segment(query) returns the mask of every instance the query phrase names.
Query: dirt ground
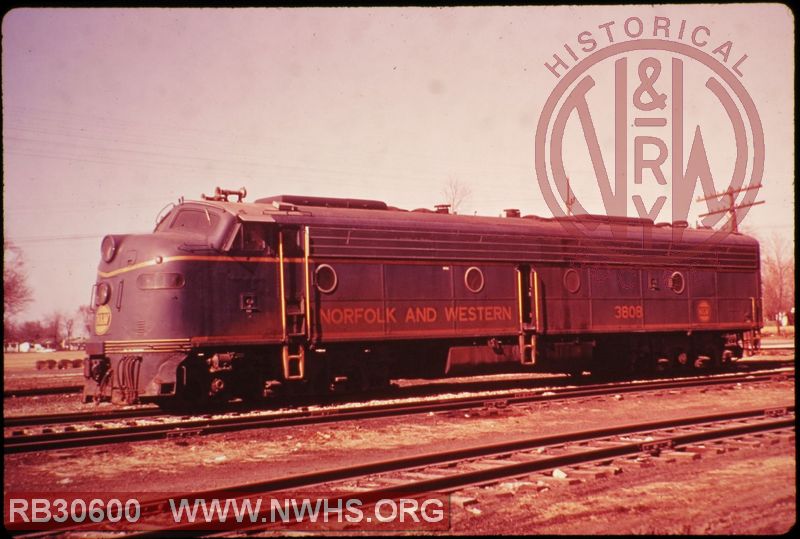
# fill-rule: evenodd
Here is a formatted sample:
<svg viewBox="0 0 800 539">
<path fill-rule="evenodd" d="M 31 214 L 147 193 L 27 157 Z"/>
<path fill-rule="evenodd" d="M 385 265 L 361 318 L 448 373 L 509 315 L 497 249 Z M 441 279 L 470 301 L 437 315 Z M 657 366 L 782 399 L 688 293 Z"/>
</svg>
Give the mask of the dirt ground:
<svg viewBox="0 0 800 539">
<path fill-rule="evenodd" d="M 793 447 L 773 447 L 764 449 L 752 449 L 707 457 L 695 462 L 636 470 L 626 469 L 622 474 L 577 485 L 563 486 L 542 492 L 521 490 L 513 493 L 493 487 L 475 495 L 479 502 L 466 508 L 453 507 L 451 532 L 461 534 L 574 534 L 578 535 L 615 534 L 784 534 L 796 523 L 796 461 Z"/>
<path fill-rule="evenodd" d="M 595 427 L 723 411 L 794 404 L 794 380 L 751 385 L 735 384 L 710 388 L 621 395 L 548 403 L 484 413 L 460 412 L 244 432 L 188 438 L 4 456 L 4 495 L 22 490 L 160 492 L 181 492 L 230 486 L 338 466 L 481 444 L 489 440 L 497 442 Z M 667 475 L 625 474 L 582 486 L 533 494 L 521 492 L 511 498 L 491 493 L 480 495 L 480 517 L 454 506 L 452 533 L 729 533 L 761 533 L 785 530 L 793 522 L 795 506 L 794 447 L 783 445 L 767 458 L 762 454 L 721 455 L 662 471 Z"/>
</svg>

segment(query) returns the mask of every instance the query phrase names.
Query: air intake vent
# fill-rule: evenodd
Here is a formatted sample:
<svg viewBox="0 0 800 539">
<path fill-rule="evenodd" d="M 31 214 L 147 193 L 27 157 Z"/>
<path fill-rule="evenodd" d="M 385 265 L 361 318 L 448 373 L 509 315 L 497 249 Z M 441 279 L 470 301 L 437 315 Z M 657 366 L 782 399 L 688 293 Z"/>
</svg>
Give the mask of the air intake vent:
<svg viewBox="0 0 800 539">
<path fill-rule="evenodd" d="M 554 217 L 553 219 L 557 221 L 594 221 L 606 223 L 612 223 L 625 224 L 633 226 L 652 226 L 653 222 L 651 219 L 635 217 L 599 215 L 593 214 L 580 214 L 576 215 Z"/>
<path fill-rule="evenodd" d="M 264 198 L 256 200 L 256 203 L 263 204 L 286 204 L 298 206 L 326 207 L 333 208 L 366 209 L 369 210 L 388 210 L 386 202 L 373 200 L 318 197 L 311 197 L 295 195 L 280 195 L 278 196 Z"/>
</svg>

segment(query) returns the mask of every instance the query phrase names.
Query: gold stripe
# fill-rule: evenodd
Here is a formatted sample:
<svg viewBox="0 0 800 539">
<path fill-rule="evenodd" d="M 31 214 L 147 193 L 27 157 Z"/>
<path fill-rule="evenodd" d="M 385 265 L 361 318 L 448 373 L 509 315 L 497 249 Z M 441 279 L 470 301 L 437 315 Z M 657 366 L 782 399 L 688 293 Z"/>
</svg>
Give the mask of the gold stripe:
<svg viewBox="0 0 800 539">
<path fill-rule="evenodd" d="M 535 319 L 535 325 L 537 333 L 542 331 L 542 329 L 540 326 L 539 303 L 539 296 L 538 275 L 537 271 L 533 270 L 532 274 L 534 283 L 534 297 Z"/>
<path fill-rule="evenodd" d="M 96 274 L 105 279 L 139 269 L 174 262 L 190 261 L 195 262 L 246 262 L 264 264 L 280 264 L 279 260 L 271 257 L 259 256 L 229 256 L 207 255 L 182 255 L 178 256 L 163 256 L 160 264 L 154 258 L 143 262 L 106 272 L 98 270 Z M 421 266 L 430 265 L 436 265 L 443 262 L 439 260 L 411 260 L 380 258 L 352 258 L 332 256 L 328 256 L 324 258 L 329 261 L 335 261 L 347 264 L 397 264 Z M 484 266 L 506 266 L 505 262 L 481 261 L 479 263 Z M 298 264 L 305 263 L 305 258 L 284 258 L 283 261 Z M 475 261 L 456 262 L 446 261 L 451 265 L 473 265 Z M 315 259 L 309 257 L 309 263 L 316 263 Z"/>
<path fill-rule="evenodd" d="M 169 262 L 188 261 L 206 261 L 229 262 L 274 263 L 277 261 L 273 258 L 267 257 L 232 257 L 193 255 L 181 255 L 179 256 L 162 257 L 161 265 Z M 150 260 L 108 272 L 97 271 L 99 276 L 105 278 L 113 277 L 120 274 L 150 266 L 159 265 L 155 258 Z M 303 259 L 286 259 L 285 261 L 299 263 Z"/>
<path fill-rule="evenodd" d="M 185 351 L 191 348 L 191 341 L 187 338 L 179 338 L 175 339 L 151 339 L 133 340 L 105 341 L 105 351 L 109 353 L 140 352 L 174 352 Z"/>
<path fill-rule="evenodd" d="M 279 230 L 279 269 L 280 298 L 281 313 L 282 335 L 285 342 L 287 336 L 286 325 L 286 306 L 284 276 L 284 262 L 283 239 L 283 230 Z"/>
<path fill-rule="evenodd" d="M 107 347 L 105 350 L 106 353 L 113 354 L 117 353 L 138 352 L 161 353 L 188 352 L 191 349 L 188 347 L 167 347 L 163 348 L 145 347 Z"/>
<path fill-rule="evenodd" d="M 306 321 L 306 334 L 307 338 L 311 339 L 310 298 L 310 274 L 309 263 L 310 241 L 310 230 L 309 226 L 305 226 L 304 243 L 304 261 L 305 283 L 305 293 L 306 311 L 305 315 Z"/>
<path fill-rule="evenodd" d="M 146 348 L 122 348 L 118 349 L 106 349 L 106 353 L 111 354 L 143 353 L 171 353 L 188 352 L 188 348 L 184 349 L 180 348 L 158 349 Z"/>
<path fill-rule="evenodd" d="M 257 257 L 197 255 L 180 255 L 163 257 L 161 264 L 180 261 L 205 261 L 259 263 L 281 263 L 275 257 Z M 331 256 L 324 259 L 344 263 L 381 264 L 416 265 L 437 265 L 444 262 L 437 260 L 424 261 L 418 260 L 355 258 L 347 258 Z M 143 262 L 108 272 L 98 271 L 98 275 L 103 278 L 108 278 L 146 267 L 160 265 L 155 258 Z M 478 261 L 483 266 L 506 266 L 507 263 L 488 261 Z M 285 258 L 283 263 L 305 263 L 304 258 Z M 454 262 L 444 261 L 451 265 L 461 264 L 466 265 L 475 263 L 475 261 Z M 316 259 L 309 258 L 309 263 L 316 263 Z"/>
<path fill-rule="evenodd" d="M 157 264 L 156 263 L 155 259 L 151 260 L 140 263 L 113 271 L 109 272 L 103 272 L 98 270 L 98 274 L 100 277 L 107 278 L 111 277 L 130 271 L 132 271 L 153 265 Z"/>
<path fill-rule="evenodd" d="M 191 341 L 189 338 L 175 338 L 173 339 L 150 339 L 128 340 L 112 340 L 104 341 L 108 344 L 133 344 L 156 343 L 168 343 L 172 342 L 177 343 L 183 342 L 188 343 Z"/>
<path fill-rule="evenodd" d="M 524 292 L 525 292 L 522 288 L 522 282 L 521 275 L 522 273 L 521 268 L 518 268 L 516 277 L 517 285 L 518 305 L 518 309 L 520 328 L 521 330 L 524 324 L 523 315 L 523 302 Z"/>
<path fill-rule="evenodd" d="M 191 343 L 187 341 L 183 343 L 148 343 L 144 342 L 122 343 L 106 343 L 106 347 L 117 348 L 135 347 L 164 348 L 178 348 L 184 346 L 191 346 Z"/>
</svg>

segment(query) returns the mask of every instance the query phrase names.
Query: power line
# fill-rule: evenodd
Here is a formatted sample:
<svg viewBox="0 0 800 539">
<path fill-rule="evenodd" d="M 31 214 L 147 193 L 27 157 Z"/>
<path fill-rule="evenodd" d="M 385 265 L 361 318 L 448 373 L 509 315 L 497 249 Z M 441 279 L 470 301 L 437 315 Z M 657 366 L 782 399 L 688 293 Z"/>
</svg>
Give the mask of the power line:
<svg viewBox="0 0 800 539">
<path fill-rule="evenodd" d="M 16 245 L 27 243 L 35 243 L 61 241 L 72 241 L 94 239 L 100 239 L 104 237 L 104 234 L 93 234 L 89 235 L 74 235 L 52 236 L 47 236 L 10 238 L 6 237 L 6 240 Z"/>
</svg>

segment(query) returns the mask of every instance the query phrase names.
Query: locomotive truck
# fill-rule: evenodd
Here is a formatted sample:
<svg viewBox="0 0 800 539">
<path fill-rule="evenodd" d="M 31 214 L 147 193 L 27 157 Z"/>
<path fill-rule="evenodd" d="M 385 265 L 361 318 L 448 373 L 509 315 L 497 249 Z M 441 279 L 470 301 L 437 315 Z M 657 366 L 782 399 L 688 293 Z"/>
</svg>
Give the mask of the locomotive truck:
<svg viewBox="0 0 800 539">
<path fill-rule="evenodd" d="M 505 218 L 452 215 L 444 205 L 434 210 L 400 210 L 380 201 L 285 195 L 245 202 L 246 191 L 217 189 L 213 195 L 173 205 L 150 234 L 109 235 L 103 238 L 96 282 L 93 286 L 94 330 L 86 349 L 84 401 L 111 400 L 116 403 L 200 403 L 237 398 L 260 399 L 272 392 L 319 393 L 342 385 L 357 389 L 386 386 L 392 379 L 456 375 L 492 371 L 624 373 L 639 370 L 686 370 L 724 364 L 757 346 L 762 323 L 758 242 L 746 235 L 690 228 L 684 223 L 658 223 L 645 219 L 585 215 L 561 218 L 542 218 L 507 209 Z"/>
</svg>

